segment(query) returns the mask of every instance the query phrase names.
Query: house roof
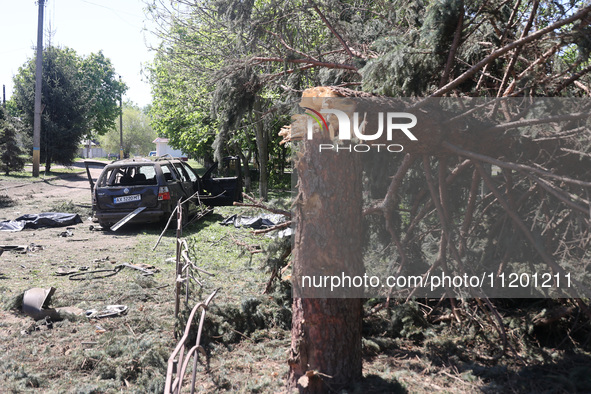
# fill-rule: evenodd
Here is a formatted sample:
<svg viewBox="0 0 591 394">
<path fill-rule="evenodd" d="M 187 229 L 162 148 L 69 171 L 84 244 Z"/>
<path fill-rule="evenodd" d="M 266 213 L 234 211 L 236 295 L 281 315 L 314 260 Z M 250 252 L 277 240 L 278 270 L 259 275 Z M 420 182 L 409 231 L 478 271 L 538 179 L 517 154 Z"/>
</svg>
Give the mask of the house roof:
<svg viewBox="0 0 591 394">
<path fill-rule="evenodd" d="M 168 143 L 169 139 L 165 138 L 157 137 L 159 138 L 157 138 L 152 142 L 155 143 Z"/>
</svg>

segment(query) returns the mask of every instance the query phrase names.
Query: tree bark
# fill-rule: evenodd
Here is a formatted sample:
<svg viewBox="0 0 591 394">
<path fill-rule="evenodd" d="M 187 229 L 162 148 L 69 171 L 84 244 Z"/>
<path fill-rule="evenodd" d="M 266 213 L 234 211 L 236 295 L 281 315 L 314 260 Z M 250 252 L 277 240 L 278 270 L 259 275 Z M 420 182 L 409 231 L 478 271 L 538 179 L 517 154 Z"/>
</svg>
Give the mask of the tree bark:
<svg viewBox="0 0 591 394">
<path fill-rule="evenodd" d="M 330 291 L 330 285 L 313 287 L 301 285 L 304 275 L 319 278 L 329 275 L 363 276 L 364 270 L 362 255 L 362 181 L 358 156 L 345 153 L 318 151 L 318 145 L 327 136 L 315 135 L 313 141 L 305 141 L 302 154 L 296 164 L 298 179 L 298 195 L 294 208 L 296 228 L 292 282 L 294 291 L 292 326 L 292 341 L 289 361 L 290 369 L 288 387 L 304 393 L 316 393 L 339 390 L 362 378 L 361 338 L 362 308 L 361 289 L 346 288 L 341 291 Z"/>
<path fill-rule="evenodd" d="M 361 335 L 362 313 L 362 299 L 334 299 L 295 298 L 293 305 L 292 343 L 290 353 L 290 368 L 289 385 L 291 389 L 297 388 L 301 393 L 324 393 L 331 390 L 338 390 L 362 378 Z"/>
</svg>

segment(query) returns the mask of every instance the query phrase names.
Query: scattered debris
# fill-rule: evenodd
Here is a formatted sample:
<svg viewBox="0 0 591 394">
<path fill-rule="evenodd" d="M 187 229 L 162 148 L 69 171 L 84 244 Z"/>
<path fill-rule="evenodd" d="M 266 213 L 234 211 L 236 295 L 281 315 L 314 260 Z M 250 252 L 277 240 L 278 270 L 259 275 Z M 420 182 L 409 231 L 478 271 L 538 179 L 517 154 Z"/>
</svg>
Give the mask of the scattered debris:
<svg viewBox="0 0 591 394">
<path fill-rule="evenodd" d="M 79 280 L 100 279 L 105 278 L 116 275 L 120 271 L 124 268 L 121 264 L 111 269 L 104 269 L 74 273 L 69 275 L 69 280 Z M 95 275 L 100 274 L 102 275 Z"/>
<path fill-rule="evenodd" d="M 105 256 L 107 257 L 96 259 L 95 258 L 92 262 L 96 264 L 97 263 L 103 263 L 107 262 L 111 264 L 116 264 L 116 260 L 115 259 L 111 259 L 109 256 Z"/>
<path fill-rule="evenodd" d="M 35 252 L 40 250 L 44 250 L 45 248 L 44 246 L 35 244 L 36 243 L 31 243 L 27 248 L 26 252 Z"/>
<path fill-rule="evenodd" d="M 153 275 L 157 272 L 160 271 L 154 266 L 153 266 L 146 264 L 137 264 L 137 265 L 126 263 L 124 263 L 118 266 L 130 268 L 142 272 L 144 276 Z"/>
<path fill-rule="evenodd" d="M 97 319 L 111 317 L 121 316 L 127 313 L 128 307 L 125 305 L 108 305 L 104 309 L 100 311 L 93 309 L 85 311 L 86 317 L 90 319 L 91 318 L 95 318 Z"/>
<path fill-rule="evenodd" d="M 76 267 L 60 266 L 55 273 L 56 276 L 65 276 L 70 275 L 81 272 L 82 271 L 88 271 L 89 267 L 86 266 Z"/>
<path fill-rule="evenodd" d="M 50 301 L 52 296 L 56 290 L 53 286 L 45 289 L 41 288 L 34 288 L 24 291 L 22 303 L 22 312 L 36 320 L 42 320 L 42 319 L 54 321 L 63 320 L 68 315 L 80 316 L 85 313 L 82 309 L 75 307 L 71 307 L 49 308 Z"/>
<path fill-rule="evenodd" d="M 160 271 L 154 266 L 143 264 L 137 264 L 137 265 L 126 263 L 115 265 L 112 269 L 100 269 L 92 271 L 88 271 L 89 267 L 59 267 L 55 274 L 61 276 L 69 275 L 69 280 L 76 280 L 99 279 L 105 278 L 116 275 L 118 273 L 124 268 L 129 268 L 140 271 L 145 276 L 153 275 Z"/>
<path fill-rule="evenodd" d="M 44 318 L 47 314 L 44 310 L 48 312 L 47 307 L 52 296 L 56 290 L 55 288 L 51 287 L 46 289 L 38 288 L 33 288 L 28 290 L 24 292 L 22 308 L 23 312 L 37 320 Z"/>
<path fill-rule="evenodd" d="M 256 208 L 263 209 L 272 213 L 281 215 L 286 218 L 292 218 L 291 212 L 281 209 L 270 207 L 261 200 L 257 200 L 253 197 L 245 193 L 242 193 L 243 197 L 252 202 L 251 204 L 247 203 L 234 202 L 234 206 L 248 207 L 252 207 Z"/>
<path fill-rule="evenodd" d="M 0 255 L 5 251 L 10 251 L 21 254 L 25 254 L 28 252 L 34 252 L 39 250 L 43 250 L 44 248 L 43 246 L 34 244 L 34 243 L 29 244 L 31 245 L 0 245 Z"/>
<path fill-rule="evenodd" d="M 71 231 L 75 228 L 71 227 L 67 227 L 65 231 L 59 233 L 58 236 L 63 237 L 73 237 L 74 235 L 73 231 Z"/>
<path fill-rule="evenodd" d="M 121 227 L 132 219 L 147 208 L 148 207 L 142 206 L 144 207 L 139 207 L 127 215 L 118 222 L 112 226 L 111 225 L 110 231 L 116 231 Z"/>
<path fill-rule="evenodd" d="M 221 225 L 233 225 L 237 228 L 241 227 L 254 229 L 254 235 L 269 233 L 276 230 L 281 230 L 273 238 L 277 237 L 282 238 L 291 236 L 293 232 L 291 226 L 293 221 L 285 219 L 285 215 L 281 214 L 265 214 L 255 217 L 244 216 L 235 214 L 220 222 Z"/>
</svg>

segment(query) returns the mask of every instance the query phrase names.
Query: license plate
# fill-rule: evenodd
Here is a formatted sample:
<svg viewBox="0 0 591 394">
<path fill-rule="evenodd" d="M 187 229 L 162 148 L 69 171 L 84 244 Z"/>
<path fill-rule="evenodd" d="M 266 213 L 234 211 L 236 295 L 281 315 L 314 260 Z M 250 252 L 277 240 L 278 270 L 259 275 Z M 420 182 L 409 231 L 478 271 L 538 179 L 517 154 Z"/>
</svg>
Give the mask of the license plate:
<svg viewBox="0 0 591 394">
<path fill-rule="evenodd" d="M 116 204 L 130 202 L 136 201 L 140 201 L 141 199 L 141 195 L 137 194 L 138 195 L 132 195 L 117 197 L 114 198 L 114 203 Z"/>
</svg>

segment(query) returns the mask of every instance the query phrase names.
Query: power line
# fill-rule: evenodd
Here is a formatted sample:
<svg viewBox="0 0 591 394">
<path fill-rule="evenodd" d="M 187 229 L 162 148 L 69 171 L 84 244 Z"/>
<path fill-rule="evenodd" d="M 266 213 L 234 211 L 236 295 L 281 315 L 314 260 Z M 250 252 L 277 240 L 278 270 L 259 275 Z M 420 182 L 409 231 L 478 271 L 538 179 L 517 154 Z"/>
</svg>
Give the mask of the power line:
<svg viewBox="0 0 591 394">
<path fill-rule="evenodd" d="M 87 0 L 81 0 L 82 2 L 102 8 L 106 9 L 112 12 L 120 19 L 127 24 L 132 27 L 138 28 L 138 27 L 135 23 L 131 22 L 130 22 L 119 14 L 126 14 L 131 16 L 135 18 L 142 18 L 142 22 L 143 21 L 142 17 L 136 14 L 121 10 L 119 10 L 100 4 L 95 3 Z"/>
</svg>

